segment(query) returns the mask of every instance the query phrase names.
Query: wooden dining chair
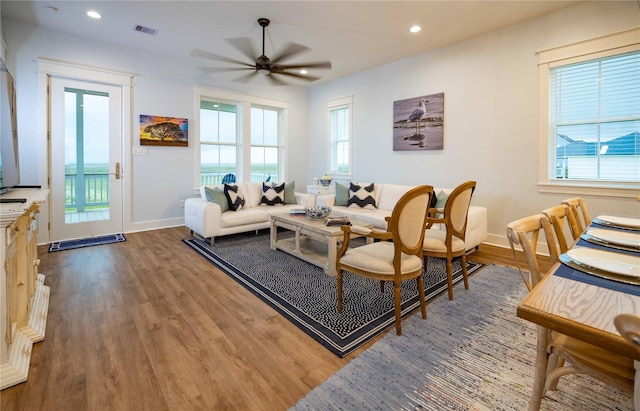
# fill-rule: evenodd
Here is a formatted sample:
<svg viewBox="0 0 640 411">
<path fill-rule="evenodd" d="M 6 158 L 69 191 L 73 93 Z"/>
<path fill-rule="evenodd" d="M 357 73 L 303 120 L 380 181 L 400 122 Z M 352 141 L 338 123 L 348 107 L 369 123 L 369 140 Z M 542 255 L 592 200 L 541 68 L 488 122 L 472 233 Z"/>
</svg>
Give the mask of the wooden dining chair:
<svg viewBox="0 0 640 411">
<path fill-rule="evenodd" d="M 517 266 L 520 272 L 521 276 L 529 291 L 542 279 L 545 273 L 540 270 L 537 258 L 538 254 L 537 250 L 540 238 L 540 232 L 544 233 L 544 239 L 546 242 L 551 264 L 555 264 L 558 260 L 558 249 L 556 245 L 552 227 L 548 217 L 544 214 L 540 213 L 517 220 L 512 222 L 507 225 L 507 237 Z M 525 276 L 518 259 L 517 254 L 516 245 L 519 245 L 525 257 L 528 269 L 529 275 Z"/>
<path fill-rule="evenodd" d="M 476 187 L 476 181 L 468 181 L 456 187 L 449 195 L 445 204 L 444 210 L 432 208 L 429 212 L 424 240 L 423 252 L 424 264 L 426 269 L 429 257 L 442 258 L 446 259 L 446 265 L 449 301 L 453 299 L 453 285 L 452 262 L 454 258 L 461 258 L 463 278 L 465 289 L 469 288 L 466 258 L 466 253 L 465 241 L 469 207 L 473 193 Z M 434 224 L 443 224 L 445 231 L 438 228 L 432 228 Z"/>
<path fill-rule="evenodd" d="M 573 197 L 564 200 L 560 203 L 569 206 L 574 216 L 579 232 L 579 233 L 583 233 L 586 228 L 591 224 L 591 220 L 586 204 L 585 200 L 581 197 Z"/>
<path fill-rule="evenodd" d="M 572 337 L 553 331 L 539 325 L 537 334 L 538 342 L 538 353 L 532 395 L 529 410 L 539 410 L 542 399 L 548 390 L 554 390 L 560 378 L 565 375 L 575 373 L 581 373 L 588 374 L 608 384 L 616 386 L 628 392 L 632 393 L 635 374 L 633 360 Z M 545 277 L 540 271 L 537 261 L 536 249 L 540 231 L 544 233 L 552 260 L 557 260 L 557 251 L 556 237 L 552 229 L 551 220 L 547 214 L 537 214 L 532 216 L 517 220 L 508 224 L 507 229 L 507 236 L 515 256 L 515 245 L 519 244 L 525 256 L 531 277 L 529 281 L 523 276 L 526 287 L 530 290 Z"/>
<path fill-rule="evenodd" d="M 561 204 L 546 209 L 541 212 L 546 215 L 547 215 L 555 233 L 558 246 L 561 253 L 566 253 L 567 251 L 579 237 L 581 233 L 578 228 L 574 215 L 569 206 Z M 571 237 L 566 236 L 567 230 L 571 233 Z"/>
<path fill-rule="evenodd" d="M 340 314 L 343 310 L 343 279 L 344 271 L 380 281 L 381 291 L 384 291 L 384 281 L 393 282 L 394 289 L 395 323 L 397 335 L 401 335 L 402 308 L 400 286 L 403 281 L 416 279 L 420 303 L 422 318 L 427 319 L 423 274 L 422 248 L 428 209 L 434 187 L 423 185 L 414 188 L 405 193 L 397 202 L 390 217 L 386 218 L 388 225 L 387 231 L 379 231 L 357 226 L 341 226 L 344 233 L 344 240 L 338 252 L 336 265 L 337 273 L 337 309 Z M 350 248 L 350 240 L 351 234 L 363 236 L 377 241 L 358 247 Z"/>
</svg>

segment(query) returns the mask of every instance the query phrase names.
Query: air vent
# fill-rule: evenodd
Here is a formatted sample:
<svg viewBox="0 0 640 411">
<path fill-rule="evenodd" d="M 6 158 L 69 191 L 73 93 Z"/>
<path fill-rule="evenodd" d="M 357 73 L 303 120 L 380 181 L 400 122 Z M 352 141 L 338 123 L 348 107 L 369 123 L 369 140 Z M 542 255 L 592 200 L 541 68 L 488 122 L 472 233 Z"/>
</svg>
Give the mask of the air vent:
<svg viewBox="0 0 640 411">
<path fill-rule="evenodd" d="M 158 32 L 158 30 L 146 27 L 140 25 L 136 25 L 134 28 L 135 31 L 155 36 Z"/>
</svg>

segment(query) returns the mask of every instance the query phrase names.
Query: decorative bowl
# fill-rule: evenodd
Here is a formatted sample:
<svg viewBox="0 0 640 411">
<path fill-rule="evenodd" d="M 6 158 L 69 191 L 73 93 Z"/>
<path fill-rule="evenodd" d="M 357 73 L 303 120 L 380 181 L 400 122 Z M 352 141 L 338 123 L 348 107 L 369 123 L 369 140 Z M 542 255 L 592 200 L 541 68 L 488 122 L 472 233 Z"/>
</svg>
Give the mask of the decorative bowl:
<svg viewBox="0 0 640 411">
<path fill-rule="evenodd" d="M 307 217 L 313 219 L 323 219 L 327 217 L 331 212 L 331 207 L 329 206 L 310 206 L 312 207 L 307 207 L 305 208 L 306 214 Z"/>
<path fill-rule="evenodd" d="M 326 187 L 330 185 L 332 181 L 332 179 L 320 179 L 320 185 Z"/>
</svg>

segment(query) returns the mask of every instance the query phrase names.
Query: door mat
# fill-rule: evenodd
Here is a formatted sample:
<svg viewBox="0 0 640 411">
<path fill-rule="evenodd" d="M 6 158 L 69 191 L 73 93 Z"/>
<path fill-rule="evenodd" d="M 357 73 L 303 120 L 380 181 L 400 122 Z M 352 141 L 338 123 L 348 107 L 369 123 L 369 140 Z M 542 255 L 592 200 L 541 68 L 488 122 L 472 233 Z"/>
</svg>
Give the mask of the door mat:
<svg viewBox="0 0 640 411">
<path fill-rule="evenodd" d="M 83 238 L 81 239 L 68 240 L 52 242 L 49 247 L 49 252 L 53 252 L 86 247 L 127 241 L 123 233 L 117 233 L 103 236 Z"/>
</svg>

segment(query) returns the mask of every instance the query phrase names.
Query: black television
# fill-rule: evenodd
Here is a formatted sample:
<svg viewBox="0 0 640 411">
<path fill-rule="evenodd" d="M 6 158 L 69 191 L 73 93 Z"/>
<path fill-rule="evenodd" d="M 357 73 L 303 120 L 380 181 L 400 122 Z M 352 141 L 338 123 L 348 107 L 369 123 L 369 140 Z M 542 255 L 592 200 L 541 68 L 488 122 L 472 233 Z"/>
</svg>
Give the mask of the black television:
<svg viewBox="0 0 640 411">
<path fill-rule="evenodd" d="M 13 187 L 18 186 L 20 182 L 19 157 L 16 106 L 16 91 L 15 82 L 4 61 L 0 58 L 0 194 L 4 194 Z"/>
</svg>

